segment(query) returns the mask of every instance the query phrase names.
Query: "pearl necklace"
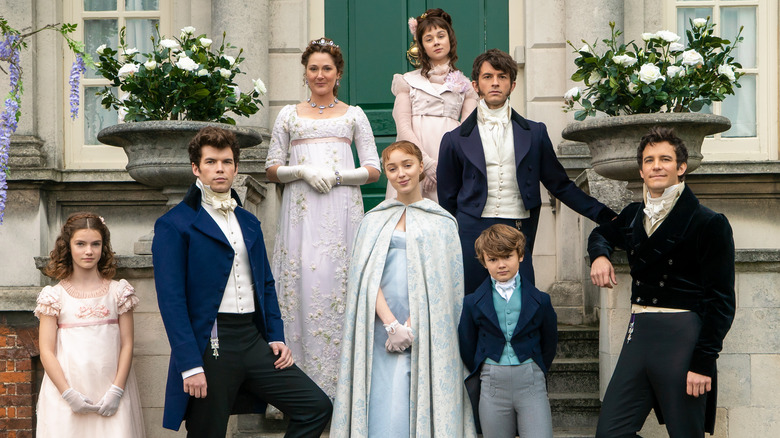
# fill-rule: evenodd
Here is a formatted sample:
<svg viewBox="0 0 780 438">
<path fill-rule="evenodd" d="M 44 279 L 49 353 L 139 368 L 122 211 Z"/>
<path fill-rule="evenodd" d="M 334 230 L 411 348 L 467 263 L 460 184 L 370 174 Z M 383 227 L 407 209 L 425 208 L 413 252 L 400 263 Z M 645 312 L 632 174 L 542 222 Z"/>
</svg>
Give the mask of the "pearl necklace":
<svg viewBox="0 0 780 438">
<path fill-rule="evenodd" d="M 313 108 L 319 108 L 319 114 L 323 114 L 323 111 L 327 108 L 332 108 L 339 102 L 337 98 L 334 98 L 334 102 L 327 105 L 319 105 L 319 106 L 314 102 L 311 101 L 311 98 L 308 98 L 307 101 L 311 106 Z"/>
</svg>

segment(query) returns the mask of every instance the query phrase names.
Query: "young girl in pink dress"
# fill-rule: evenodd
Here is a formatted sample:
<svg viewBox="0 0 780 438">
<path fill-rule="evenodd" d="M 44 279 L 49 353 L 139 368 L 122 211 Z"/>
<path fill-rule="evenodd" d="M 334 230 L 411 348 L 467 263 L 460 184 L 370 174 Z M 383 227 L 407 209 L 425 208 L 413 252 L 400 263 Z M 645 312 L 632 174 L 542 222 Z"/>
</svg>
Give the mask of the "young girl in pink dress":
<svg viewBox="0 0 780 438">
<path fill-rule="evenodd" d="M 139 396 L 136 381 L 131 368 L 133 353 L 133 308 L 139 303 L 134 290 L 125 280 L 113 281 L 116 265 L 110 243 L 110 233 L 102 218 L 90 213 L 75 213 L 68 218 L 50 254 L 50 260 L 44 274 L 61 281 L 54 286 L 46 286 L 39 295 L 34 313 L 40 320 L 39 336 L 40 356 L 45 372 L 39 396 L 37 412 L 37 437 L 120 437 L 136 438 L 145 436 Z"/>
<path fill-rule="evenodd" d="M 436 184 L 436 172 L 440 142 L 445 133 L 454 129 L 477 108 L 478 97 L 467 77 L 456 68 L 457 54 L 457 43 L 450 15 L 439 8 L 428 10 L 419 17 L 409 19 L 410 30 L 414 36 L 419 52 L 420 68 L 407 73 L 394 75 L 391 90 L 395 97 L 393 112 L 397 133 L 397 141 L 409 141 L 418 146 L 422 152 L 425 178 L 420 185 L 424 197 L 437 201 Z M 388 183 L 386 199 L 396 198 L 396 190 Z"/>
</svg>

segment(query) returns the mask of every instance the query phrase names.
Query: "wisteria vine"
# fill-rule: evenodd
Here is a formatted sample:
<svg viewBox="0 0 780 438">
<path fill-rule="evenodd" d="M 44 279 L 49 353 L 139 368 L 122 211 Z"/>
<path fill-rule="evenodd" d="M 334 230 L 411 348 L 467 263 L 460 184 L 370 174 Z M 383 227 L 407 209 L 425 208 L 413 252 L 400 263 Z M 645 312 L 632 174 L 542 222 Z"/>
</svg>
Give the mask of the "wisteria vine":
<svg viewBox="0 0 780 438">
<path fill-rule="evenodd" d="M 4 107 L 0 117 L 0 225 L 3 222 L 8 190 L 7 180 L 9 172 L 9 158 L 11 138 L 16 131 L 21 114 L 21 97 L 23 92 L 22 75 L 20 56 L 21 50 L 28 48 L 25 39 L 43 30 L 53 30 L 59 32 L 66 40 L 70 49 L 76 54 L 76 59 L 73 64 L 69 80 L 70 90 L 71 118 L 75 119 L 78 115 L 80 86 L 80 78 L 86 72 L 85 62 L 91 62 L 89 56 L 84 53 L 84 47 L 83 43 L 75 41 L 68 35 L 77 29 L 75 24 L 59 24 L 47 25 L 40 28 L 23 34 L 9 25 L 4 18 L 0 16 L 0 32 L 2 36 L 0 43 L 0 65 L 7 63 L 8 67 L 7 71 L 0 66 L 0 70 L 9 74 L 10 86 L 9 93 L 4 101 Z"/>
</svg>

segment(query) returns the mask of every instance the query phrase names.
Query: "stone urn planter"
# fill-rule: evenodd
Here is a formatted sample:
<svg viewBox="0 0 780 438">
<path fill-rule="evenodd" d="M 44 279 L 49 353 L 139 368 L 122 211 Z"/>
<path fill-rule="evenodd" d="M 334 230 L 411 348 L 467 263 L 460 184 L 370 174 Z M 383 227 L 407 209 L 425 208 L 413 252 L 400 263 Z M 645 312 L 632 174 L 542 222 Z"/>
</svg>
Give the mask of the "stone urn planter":
<svg viewBox="0 0 780 438">
<path fill-rule="evenodd" d="M 105 128 L 98 133 L 97 138 L 102 143 L 123 148 L 128 158 L 127 170 L 133 179 L 145 185 L 161 189 L 168 198 L 168 204 L 171 208 L 180 201 L 188 188 L 195 180 L 188 154 L 188 143 L 200 129 L 206 126 L 215 126 L 234 132 L 241 148 L 261 144 L 262 138 L 260 134 L 249 128 L 219 123 L 191 121 L 166 121 L 153 121 L 122 123 Z"/>
<path fill-rule="evenodd" d="M 164 120 L 122 123 L 102 129 L 97 135 L 98 141 L 111 146 L 123 147 L 128 159 L 127 170 L 133 179 L 145 185 L 160 189 L 167 198 L 167 205 L 170 209 L 180 202 L 191 184 L 195 181 L 188 153 L 188 143 L 201 128 L 208 126 L 215 126 L 234 132 L 241 148 L 261 144 L 262 138 L 260 134 L 249 128 L 214 122 Z M 153 232 L 140 238 L 135 244 L 134 253 L 139 254 L 151 254 L 151 244 Z"/>
<path fill-rule="evenodd" d="M 688 167 L 689 173 L 699 167 L 703 157 L 701 151 L 703 141 L 706 136 L 728 130 L 731 124 L 728 118 L 716 115 L 697 113 L 652 113 L 596 118 L 570 124 L 561 132 L 564 139 L 587 143 L 591 154 L 591 162 L 593 170 L 603 176 L 610 179 L 629 182 L 628 187 L 635 199 L 641 199 L 641 182 L 636 154 L 640 139 L 653 126 L 665 126 L 674 128 L 677 134 L 684 142 L 689 152 Z"/>
</svg>

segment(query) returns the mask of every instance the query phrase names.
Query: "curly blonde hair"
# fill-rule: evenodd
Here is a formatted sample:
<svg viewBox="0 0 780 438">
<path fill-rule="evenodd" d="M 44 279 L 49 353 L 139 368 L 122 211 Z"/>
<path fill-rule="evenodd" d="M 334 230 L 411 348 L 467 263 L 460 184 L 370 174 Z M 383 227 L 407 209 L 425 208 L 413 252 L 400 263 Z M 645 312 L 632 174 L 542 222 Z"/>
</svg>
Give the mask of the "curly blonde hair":
<svg viewBox="0 0 780 438">
<path fill-rule="evenodd" d="M 61 232 L 55 242 L 54 248 L 50 253 L 50 259 L 43 271 L 44 274 L 57 280 L 67 279 L 73 272 L 73 260 L 70 248 L 70 242 L 75 232 L 84 229 L 91 229 L 96 230 L 101 234 L 102 242 L 101 256 L 97 266 L 101 278 L 112 279 L 116 273 L 116 261 L 110 243 L 110 233 L 102 218 L 92 213 L 84 212 L 78 212 L 70 215 L 63 226 Z"/>
</svg>

